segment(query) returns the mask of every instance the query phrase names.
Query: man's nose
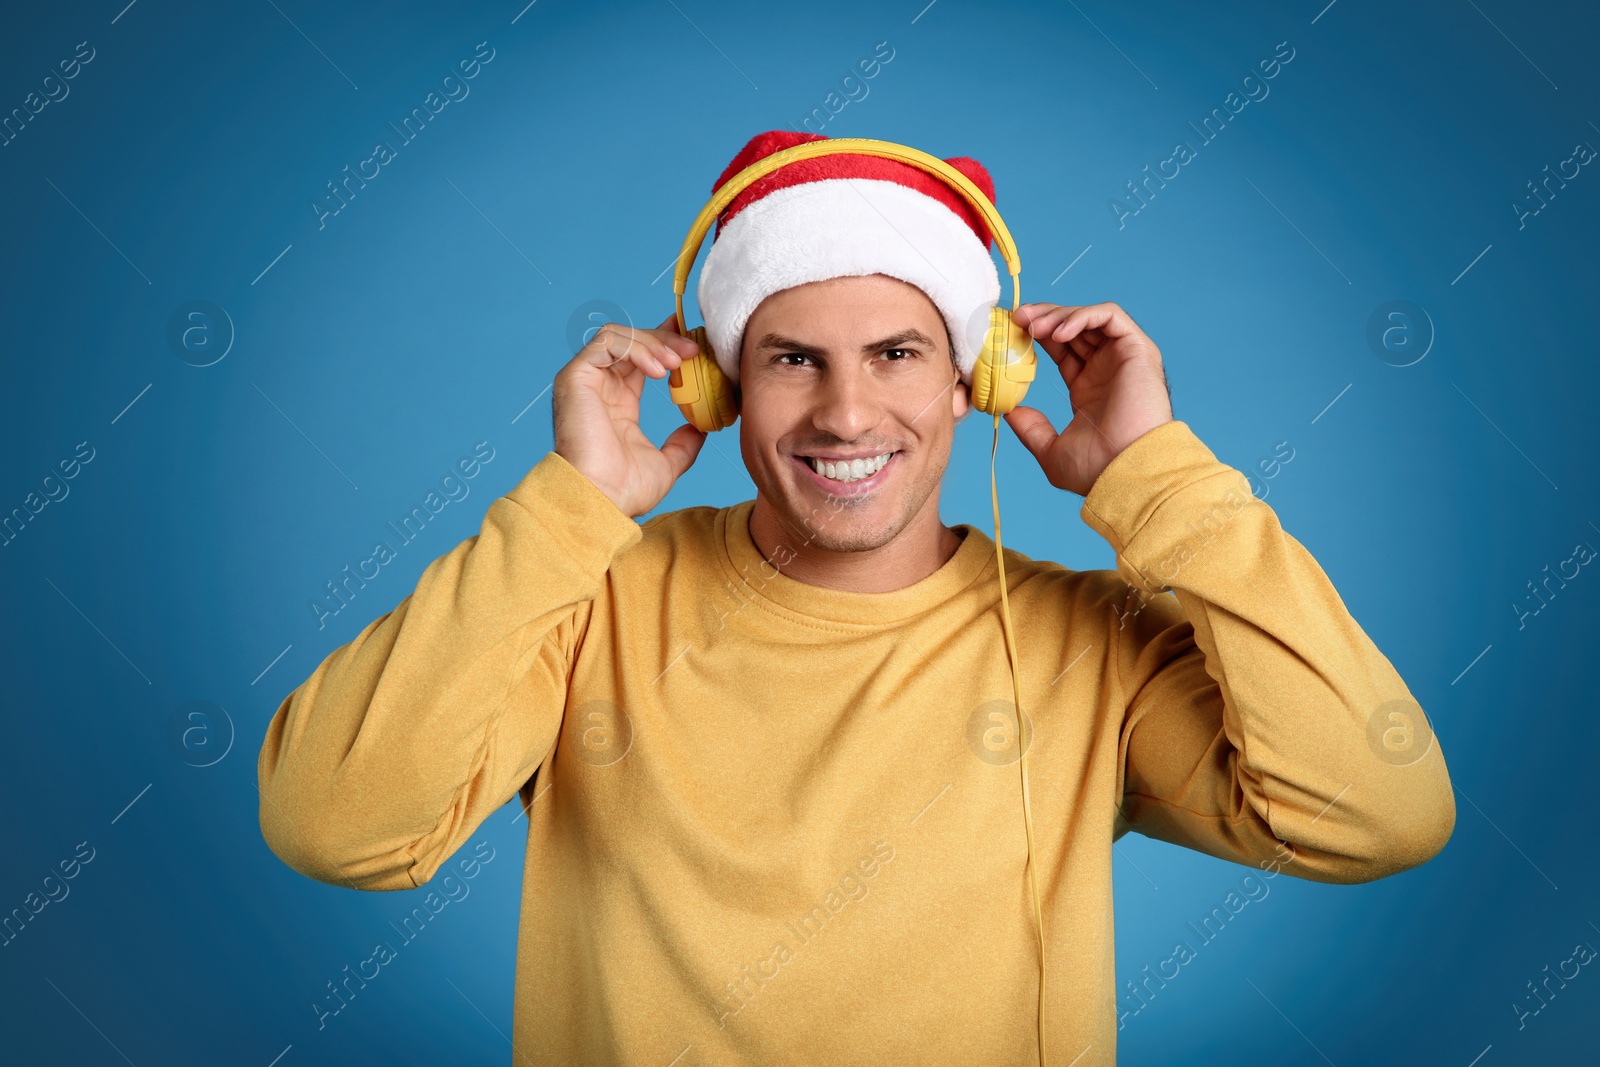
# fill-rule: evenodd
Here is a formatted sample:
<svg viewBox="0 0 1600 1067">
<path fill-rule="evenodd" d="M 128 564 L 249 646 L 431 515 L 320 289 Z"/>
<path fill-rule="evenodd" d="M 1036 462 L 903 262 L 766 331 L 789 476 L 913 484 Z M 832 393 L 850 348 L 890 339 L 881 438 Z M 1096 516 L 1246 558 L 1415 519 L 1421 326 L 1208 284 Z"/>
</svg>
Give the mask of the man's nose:
<svg viewBox="0 0 1600 1067">
<path fill-rule="evenodd" d="M 815 426 L 842 441 L 853 441 L 882 422 L 885 400 L 880 386 L 860 367 L 839 368 L 830 366 L 824 376 L 812 414 L 812 420 Z"/>
</svg>

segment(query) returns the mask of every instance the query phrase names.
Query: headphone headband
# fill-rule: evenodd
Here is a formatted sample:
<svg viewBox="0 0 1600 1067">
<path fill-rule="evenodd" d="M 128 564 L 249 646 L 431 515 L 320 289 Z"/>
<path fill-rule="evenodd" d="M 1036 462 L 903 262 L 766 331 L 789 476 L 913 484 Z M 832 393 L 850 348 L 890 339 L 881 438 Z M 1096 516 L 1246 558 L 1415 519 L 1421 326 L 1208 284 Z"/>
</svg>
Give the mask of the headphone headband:
<svg viewBox="0 0 1600 1067">
<path fill-rule="evenodd" d="M 863 138 L 835 138 L 803 143 L 775 152 L 750 164 L 724 183 L 696 218 L 679 254 L 673 280 L 679 330 L 687 330 L 682 303 L 688 277 L 706 235 L 720 213 L 748 186 L 789 163 L 820 156 L 843 153 L 877 156 L 909 164 L 929 173 L 954 189 L 984 218 L 1002 254 L 1011 278 L 1013 311 L 1019 306 L 1020 256 L 1007 227 L 991 201 L 967 176 L 940 158 L 911 147 L 887 141 Z"/>
</svg>

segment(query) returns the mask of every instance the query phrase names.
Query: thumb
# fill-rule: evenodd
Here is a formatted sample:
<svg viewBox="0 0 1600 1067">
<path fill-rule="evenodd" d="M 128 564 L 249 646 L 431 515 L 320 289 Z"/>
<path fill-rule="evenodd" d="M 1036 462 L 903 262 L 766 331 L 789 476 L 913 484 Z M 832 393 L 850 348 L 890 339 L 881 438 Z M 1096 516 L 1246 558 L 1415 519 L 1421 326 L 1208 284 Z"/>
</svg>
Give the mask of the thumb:
<svg viewBox="0 0 1600 1067">
<path fill-rule="evenodd" d="M 1020 404 L 1004 416 L 1006 420 L 1022 443 L 1043 467 L 1046 454 L 1059 436 L 1048 417 L 1037 409 Z"/>
<path fill-rule="evenodd" d="M 660 450 L 667 460 L 675 481 L 684 474 L 696 459 L 706 439 L 706 433 L 689 423 L 684 423 L 675 429 L 663 443 Z"/>
</svg>

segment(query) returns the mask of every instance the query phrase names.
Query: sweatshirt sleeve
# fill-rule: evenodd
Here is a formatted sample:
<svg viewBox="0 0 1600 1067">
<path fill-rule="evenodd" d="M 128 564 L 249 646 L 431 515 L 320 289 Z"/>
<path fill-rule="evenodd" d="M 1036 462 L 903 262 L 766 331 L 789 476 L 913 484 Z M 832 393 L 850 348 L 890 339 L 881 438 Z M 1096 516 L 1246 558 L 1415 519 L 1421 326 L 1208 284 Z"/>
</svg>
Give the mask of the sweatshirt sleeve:
<svg viewBox="0 0 1600 1067">
<path fill-rule="evenodd" d="M 412 593 L 329 656 L 279 706 L 268 727 L 258 762 L 261 830 L 270 848 L 290 867 L 320 881 L 368 890 L 405 890 L 424 884 L 478 827 L 530 778 L 558 737 L 572 660 L 612 557 L 641 540 L 641 528 L 563 457 L 549 451 L 507 495 L 491 502 L 478 533 L 427 565 Z"/>
<path fill-rule="evenodd" d="M 1455 824 L 1453 791 L 1437 739 L 1399 674 L 1353 619 L 1320 566 L 1253 491 L 1243 473 L 1219 461 L 1182 421 L 1172 420 L 1142 435 L 1107 465 L 1084 500 L 1080 516 L 1114 547 L 1118 573 L 1135 588 L 1108 623 L 1121 706 L 1119 833 L 1128 829 L 1229 860 L 1266 867 L 1270 859 L 1291 875 L 1324 882 L 1365 882 L 1419 865 L 1442 850 Z"/>
</svg>

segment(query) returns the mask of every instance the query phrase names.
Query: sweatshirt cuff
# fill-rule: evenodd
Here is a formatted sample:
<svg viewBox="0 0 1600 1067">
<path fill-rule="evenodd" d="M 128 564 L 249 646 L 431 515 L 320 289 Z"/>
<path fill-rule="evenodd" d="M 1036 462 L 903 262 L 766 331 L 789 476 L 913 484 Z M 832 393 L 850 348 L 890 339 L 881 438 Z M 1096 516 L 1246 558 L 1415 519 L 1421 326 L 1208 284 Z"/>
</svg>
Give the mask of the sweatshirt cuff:
<svg viewBox="0 0 1600 1067">
<path fill-rule="evenodd" d="M 1219 460 L 1184 421 L 1173 419 L 1144 433 L 1114 458 L 1093 483 L 1080 511 L 1082 520 L 1107 540 L 1118 556 L 1118 570 L 1132 583 L 1161 590 L 1170 588 L 1164 580 L 1177 574 L 1171 558 L 1197 537 L 1226 523 L 1235 513 L 1257 501 L 1245 474 Z"/>
<path fill-rule="evenodd" d="M 642 540 L 642 527 L 627 515 L 587 477 L 557 452 L 550 451 L 536 463 L 506 497 L 533 517 L 553 540 L 588 574 L 601 574 L 608 570 L 615 556 Z"/>
</svg>

